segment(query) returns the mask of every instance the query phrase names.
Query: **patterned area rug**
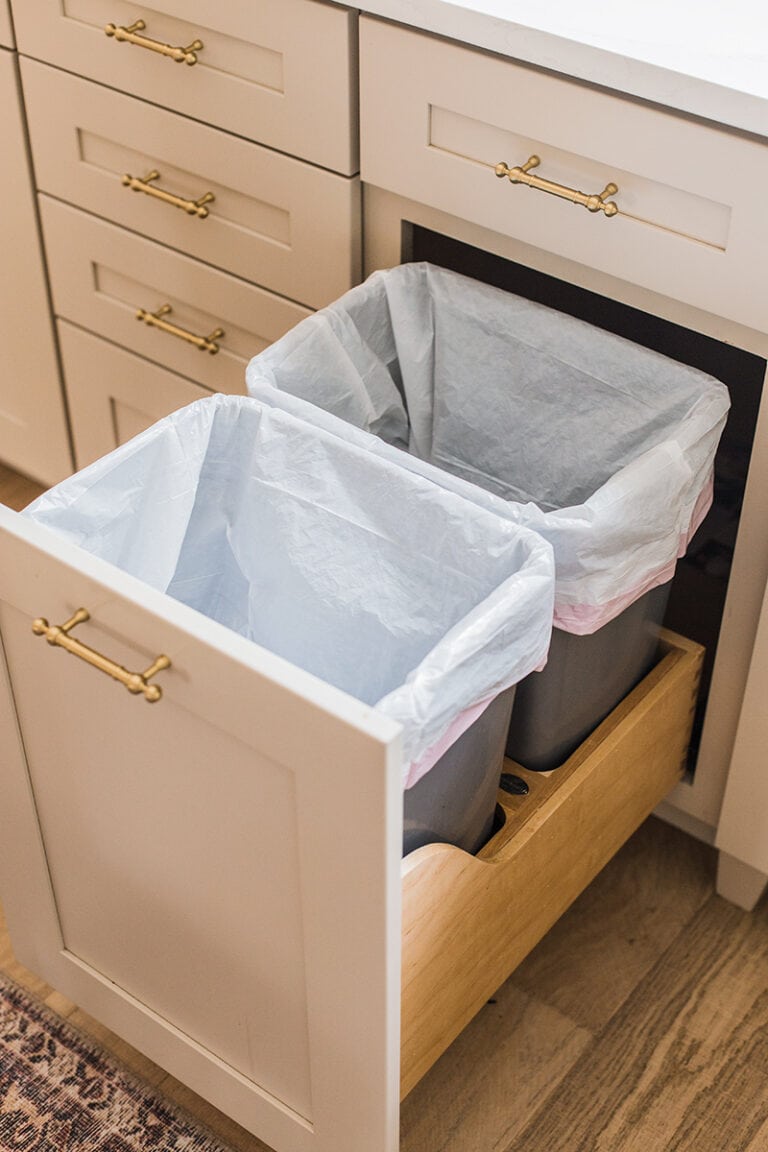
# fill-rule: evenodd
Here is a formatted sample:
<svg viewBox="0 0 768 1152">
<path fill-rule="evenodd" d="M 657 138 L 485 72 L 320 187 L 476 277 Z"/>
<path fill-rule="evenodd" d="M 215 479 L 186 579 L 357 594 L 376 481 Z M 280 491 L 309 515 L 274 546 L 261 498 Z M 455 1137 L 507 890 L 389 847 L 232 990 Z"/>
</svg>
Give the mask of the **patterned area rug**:
<svg viewBox="0 0 768 1152">
<path fill-rule="evenodd" d="M 75 1149 L 90 1152 L 226 1152 L 225 1147 L 196 1123 L 158 1095 L 44 1006 L 33 1001 L 24 990 L 0 974 L 0 1151 L 5 1152 L 68 1152 Z"/>
</svg>

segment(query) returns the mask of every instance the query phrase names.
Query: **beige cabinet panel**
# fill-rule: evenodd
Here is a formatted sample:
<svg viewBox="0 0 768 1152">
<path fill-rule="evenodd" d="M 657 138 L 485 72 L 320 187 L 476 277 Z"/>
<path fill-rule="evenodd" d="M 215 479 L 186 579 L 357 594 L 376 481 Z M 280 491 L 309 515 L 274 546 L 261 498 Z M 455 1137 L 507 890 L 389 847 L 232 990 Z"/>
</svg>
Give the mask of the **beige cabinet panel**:
<svg viewBox="0 0 768 1152">
<path fill-rule="evenodd" d="M 316 308 L 325 305 L 348 289 L 359 278 L 359 180 L 340 176 L 26 59 L 21 65 L 38 188 L 258 284 Z M 122 182 L 127 174 L 141 181 L 154 169 L 160 175 L 144 187 L 169 192 L 190 204 L 210 193 L 216 198 L 201 207 L 203 217 Z"/>
<path fill-rule="evenodd" d="M 399 941 L 401 821 L 399 726 L 265 649 L 6 509 L 0 508 L 0 758 L 0 876 L 16 953 L 65 994 L 281 1152 L 396 1151 L 398 1141 Z M 162 652 L 172 663 L 156 677 L 163 697 L 151 705 L 84 661 L 45 642 L 30 626 L 38 616 L 62 623 L 82 604 L 91 615 L 74 636 L 126 669 L 145 669 Z"/>
<path fill-rule="evenodd" d="M 766 591 L 751 662 L 748 682 L 744 697 L 716 840 L 717 847 L 762 875 L 762 887 L 768 877 L 768 773 L 765 768 L 768 745 L 768 591 Z"/>
<path fill-rule="evenodd" d="M 311 0 L 217 0 L 155 0 L 148 6 L 117 0 L 16 0 L 13 7 L 19 51 L 182 113 L 345 174 L 356 172 L 356 96 L 351 87 L 356 13 Z M 138 19 L 146 24 L 139 34 L 160 44 L 185 47 L 202 40 L 193 66 L 177 62 L 162 53 L 105 34 L 105 27 L 131 28 Z"/>
<path fill-rule="evenodd" d="M 365 181 L 497 232 L 762 331 L 766 330 L 762 254 L 768 246 L 768 222 L 762 202 L 768 150 L 767 144 L 464 47 L 363 17 L 361 21 L 361 174 Z M 619 187 L 604 198 L 619 207 L 613 217 L 575 205 L 562 197 L 496 177 L 496 164 L 520 167 L 535 155 L 541 160 L 528 174 L 589 195 L 602 193 L 610 183 Z"/>
<path fill-rule="evenodd" d="M 0 47 L 14 48 L 14 37 L 10 11 L 8 0 L 0 0 Z"/>
<path fill-rule="evenodd" d="M 2 344 L 2 363 L 0 367 L 0 460 L 44 483 L 53 484 L 72 471 L 67 425 L 55 346 L 25 141 L 15 56 L 0 48 L 0 155 L 2 159 L 2 182 L 0 189 L 0 340 Z"/>
<path fill-rule="evenodd" d="M 67 393 L 72 419 L 77 468 L 82 468 L 138 434 L 169 413 L 210 394 L 207 390 L 70 324 L 60 320 L 58 328 Z"/>
<path fill-rule="evenodd" d="M 249 360 L 310 313 L 308 309 L 55 200 L 41 196 L 41 209 L 55 313 L 210 389 L 232 393 L 245 392 L 245 368 Z M 215 337 L 203 347 L 168 329 L 169 324 L 197 338 Z M 150 319 L 169 306 L 172 310 L 159 316 L 160 326 Z M 138 311 L 148 314 L 139 321 Z"/>
</svg>

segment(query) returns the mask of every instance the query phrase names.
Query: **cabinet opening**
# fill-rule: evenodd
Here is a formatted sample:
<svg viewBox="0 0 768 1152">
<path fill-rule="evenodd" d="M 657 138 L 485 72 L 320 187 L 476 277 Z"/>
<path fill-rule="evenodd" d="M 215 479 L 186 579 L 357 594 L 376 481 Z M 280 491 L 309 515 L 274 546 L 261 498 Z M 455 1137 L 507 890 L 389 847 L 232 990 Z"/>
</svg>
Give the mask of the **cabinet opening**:
<svg viewBox="0 0 768 1152">
<path fill-rule="evenodd" d="M 730 395 L 731 409 L 715 460 L 714 500 L 709 513 L 695 535 L 684 558 L 678 562 L 664 623 L 668 628 L 703 645 L 706 651 L 689 754 L 689 771 L 693 773 L 697 759 L 730 576 L 766 367 L 766 359 L 705 335 L 426 228 L 403 221 L 402 254 L 403 261 L 428 261 L 548 306 L 626 338 L 707 373 L 725 383 Z"/>
</svg>

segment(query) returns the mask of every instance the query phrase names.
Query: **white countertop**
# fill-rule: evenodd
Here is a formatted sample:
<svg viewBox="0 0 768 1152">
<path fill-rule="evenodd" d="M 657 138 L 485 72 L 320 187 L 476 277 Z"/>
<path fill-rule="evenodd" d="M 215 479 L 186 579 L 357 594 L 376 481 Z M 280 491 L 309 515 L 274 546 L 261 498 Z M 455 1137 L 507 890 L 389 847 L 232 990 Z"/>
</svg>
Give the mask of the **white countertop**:
<svg viewBox="0 0 768 1152">
<path fill-rule="evenodd" d="M 464 0 L 463 4 L 441 0 L 372 0 L 356 5 L 360 11 L 378 15 L 721 123 L 768 137 L 768 5 L 765 0 L 593 0 Z"/>
</svg>

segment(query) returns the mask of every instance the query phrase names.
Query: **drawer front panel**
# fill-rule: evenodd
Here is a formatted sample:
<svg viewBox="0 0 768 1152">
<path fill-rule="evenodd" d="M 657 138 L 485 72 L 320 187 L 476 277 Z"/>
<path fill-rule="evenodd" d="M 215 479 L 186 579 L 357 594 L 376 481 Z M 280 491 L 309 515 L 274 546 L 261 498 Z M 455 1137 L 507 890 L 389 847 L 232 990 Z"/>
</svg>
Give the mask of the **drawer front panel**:
<svg viewBox="0 0 768 1152">
<path fill-rule="evenodd" d="M 166 415 L 210 394 L 207 390 L 64 321 L 58 321 L 58 328 L 67 395 L 73 424 L 73 436 L 77 469 L 83 468 L 141 432 Z"/>
<path fill-rule="evenodd" d="M 309 314 L 309 310 L 45 196 L 40 198 L 55 313 L 210 389 L 232 393 L 245 392 L 245 367 L 248 360 Z M 170 324 L 199 339 L 197 343 L 167 329 Z M 211 337 L 210 343 L 200 346 L 201 340 Z"/>
<path fill-rule="evenodd" d="M 250 1130 L 284 1152 L 323 1152 L 370 1147 L 370 1132 L 382 1134 L 381 1147 L 396 1148 L 399 981 L 400 764 L 397 726 L 263 649 L 47 531 L 0 507 L 0 843 L 0 879 L 16 951 L 68 997 Z M 85 661 L 48 643 L 30 627 L 39 615 L 58 625 L 82 604 L 90 614 L 72 637 L 128 669 L 145 669 L 162 652 L 172 663 L 156 677 L 163 698 L 151 705 Z"/>
<path fill-rule="evenodd" d="M 263 0 L 257 5 L 235 0 L 221 0 L 213 6 L 206 0 L 156 0 L 149 7 L 117 0 L 18 0 L 13 7 L 20 51 L 95 80 L 345 174 L 357 171 L 354 95 L 351 89 L 351 57 L 356 15 L 312 0 Z M 157 51 L 105 34 L 105 27 L 130 28 L 139 19 L 146 25 L 138 34 L 164 45 L 187 47 L 201 40 L 194 67 L 179 63 Z"/>
<path fill-rule="evenodd" d="M 768 242 L 768 225 L 759 203 L 768 156 L 767 145 L 466 48 L 364 18 L 361 24 L 362 177 L 365 181 L 658 292 L 765 331 L 767 318 L 760 297 L 758 255 Z M 497 164 L 519 169 L 535 156 L 541 161 L 524 174 L 560 188 L 596 196 L 613 184 L 603 201 L 617 204 L 617 215 L 588 211 L 563 197 L 496 176 Z"/>
<path fill-rule="evenodd" d="M 123 224 L 140 233 L 316 308 L 347 290 L 359 276 L 359 182 L 341 177 L 39 64 L 23 60 L 23 80 L 39 189 Z M 152 194 L 158 187 L 191 204 L 210 192 L 216 199 L 201 206 L 202 217 Z M 160 176 L 145 183 L 147 191 L 137 191 L 123 182 L 126 175 L 142 181 L 154 169 Z"/>
</svg>

